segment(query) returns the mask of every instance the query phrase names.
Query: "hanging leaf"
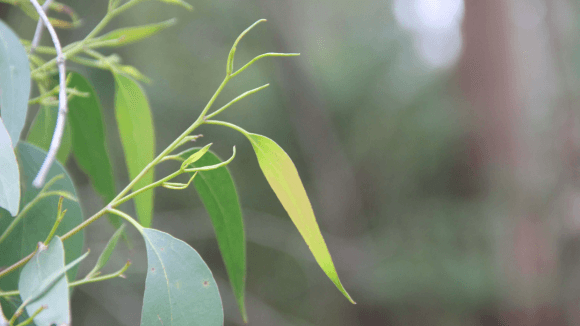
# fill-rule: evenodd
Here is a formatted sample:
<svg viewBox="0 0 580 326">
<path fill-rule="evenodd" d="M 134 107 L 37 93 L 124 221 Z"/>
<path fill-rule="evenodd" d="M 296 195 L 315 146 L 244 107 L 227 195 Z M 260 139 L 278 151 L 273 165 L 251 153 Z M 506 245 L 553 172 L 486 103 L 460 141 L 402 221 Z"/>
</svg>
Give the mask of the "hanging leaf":
<svg viewBox="0 0 580 326">
<path fill-rule="evenodd" d="M 68 284 L 66 276 L 66 271 L 74 267 L 83 259 L 87 256 L 88 252 L 71 263 L 65 266 L 65 255 L 63 243 L 59 237 L 54 237 L 46 249 L 38 251 L 28 263 L 24 266 L 20 275 L 18 288 L 23 302 L 27 302 L 26 309 L 27 313 L 31 316 L 39 309 L 44 306 L 44 310 L 34 318 L 34 322 L 37 326 L 66 325 L 70 325 L 70 304 Z"/>
<path fill-rule="evenodd" d="M 16 216 L 18 214 L 20 201 L 20 178 L 18 164 L 11 142 L 10 137 L 1 118 L 0 119 L 0 207 L 1 207 L 9 211 L 12 216 Z"/>
<path fill-rule="evenodd" d="M 55 221 L 59 196 L 51 196 L 41 200 L 30 209 L 9 235 L 2 243 L 2 252 L 0 262 L 0 268 L 9 266 L 34 251 L 38 242 L 45 240 Z M 18 160 L 23 178 L 21 208 L 34 199 L 41 190 L 32 186 L 32 182 L 39 170 L 47 154 L 39 148 L 24 142 L 20 142 L 17 147 Z M 62 207 L 68 211 L 56 231 L 56 235 L 62 235 L 84 221 L 79 203 L 65 199 Z M 55 162 L 48 173 L 47 181 L 58 175 L 65 176 L 51 185 L 50 190 L 63 191 L 73 194 L 76 198 L 76 191 L 70 178 L 60 163 Z M 84 231 L 80 231 L 66 240 L 65 244 L 66 262 L 70 263 L 81 255 L 84 241 Z M 4 290 L 12 290 L 17 288 L 19 271 L 17 271 L 0 278 L 0 288 Z M 0 233 L 4 232 L 13 219 L 8 217 L 8 213 L 0 211 Z M 12 305 L 5 305 L 5 301 L 1 300 L 5 314 L 14 313 Z M 77 268 L 73 268 L 67 272 L 69 279 L 73 280 L 76 276 Z"/>
<path fill-rule="evenodd" d="M 148 265 L 141 321 L 141 326 L 189 326 L 193 325 L 214 326 L 222 326 L 224 322 L 223 310 L 220 296 L 217 285 L 210 270 L 198 253 L 186 243 L 158 230 L 146 228 L 139 229 L 144 237 L 147 253 Z"/>
<path fill-rule="evenodd" d="M 353 301 L 342 285 L 338 276 L 328 249 L 322 236 L 309 200 L 296 168 L 290 157 L 286 153 L 279 145 L 272 140 L 262 135 L 247 133 L 246 135 L 252 144 L 258 160 L 260 167 L 271 187 L 294 223 L 310 249 L 318 263 L 327 275 L 341 292 L 353 303 Z"/>
<path fill-rule="evenodd" d="M 58 107 L 54 106 L 48 107 L 43 105 L 39 110 L 28 133 L 26 141 L 31 144 L 36 146 L 46 151 L 50 148 L 50 146 L 56 125 L 56 121 L 58 116 Z M 71 131 L 68 118 L 65 123 L 65 126 L 59 149 L 57 153 L 57 159 L 61 164 L 65 164 L 67 159 L 70 154 L 72 146 Z"/>
<path fill-rule="evenodd" d="M 123 224 L 120 228 L 118 228 L 108 242 L 107 245 L 99 257 L 93 269 L 87 274 L 86 278 L 90 278 L 98 275 L 100 270 L 105 266 L 113 252 L 117 244 L 119 239 L 122 235 L 125 228 Z"/>
<path fill-rule="evenodd" d="M 114 177 L 111 163 L 108 152 L 106 138 L 105 128 L 102 115 L 102 108 L 97 94 L 88 80 L 83 76 L 76 72 L 69 72 L 69 87 L 74 88 L 81 92 L 88 93 L 88 97 L 75 96 L 68 102 L 69 110 L 68 115 L 72 133 L 72 145 L 74 158 L 80 167 L 89 177 L 94 188 L 103 198 L 106 204 L 114 199 L 116 192 Z M 119 228 L 121 224 L 120 217 L 109 214 L 108 219 L 115 228 Z"/>
<path fill-rule="evenodd" d="M 27 112 L 31 85 L 29 64 L 27 54 L 18 37 L 4 22 L 0 21 L 0 113 L 12 141 L 12 146 L 15 147 L 18 142 L 22 130 L 24 126 Z"/>
<path fill-rule="evenodd" d="M 121 46 L 136 42 L 154 35 L 167 28 L 174 25 L 176 23 L 176 19 L 171 19 L 163 22 L 145 25 L 134 27 L 118 29 L 110 32 L 102 36 L 94 41 L 103 41 L 118 40 L 118 43 L 104 45 L 112 47 Z"/>
<path fill-rule="evenodd" d="M 247 316 L 245 308 L 244 297 L 246 269 L 246 244 L 242 214 L 235 184 L 228 169 L 224 166 L 210 171 L 199 171 L 197 176 L 194 180 L 194 185 L 212 221 L 220 250 L 240 311 L 245 322 L 247 322 Z M 214 153 L 206 151 L 209 145 L 200 149 L 192 149 L 181 153 L 181 157 L 186 160 L 199 155 L 198 159 L 188 165 L 188 167 L 200 167 L 218 164 L 222 162 Z"/>
<path fill-rule="evenodd" d="M 115 108 L 116 118 L 130 178 L 132 179 L 136 177 L 146 165 L 154 159 L 155 149 L 154 127 L 148 101 L 144 91 L 137 82 L 126 76 L 119 74 L 115 74 Z M 135 197 L 135 204 L 140 223 L 145 227 L 150 226 L 152 221 L 153 201 L 153 191 L 149 190 L 140 194 Z M 138 189 L 153 182 L 154 175 L 153 168 L 135 185 L 134 189 Z"/>
</svg>

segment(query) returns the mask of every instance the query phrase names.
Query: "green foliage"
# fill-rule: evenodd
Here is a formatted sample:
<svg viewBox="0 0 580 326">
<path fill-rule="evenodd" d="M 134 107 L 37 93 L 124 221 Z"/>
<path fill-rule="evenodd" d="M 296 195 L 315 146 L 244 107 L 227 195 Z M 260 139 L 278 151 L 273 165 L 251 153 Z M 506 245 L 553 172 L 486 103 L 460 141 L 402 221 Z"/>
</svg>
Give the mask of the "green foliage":
<svg viewBox="0 0 580 326">
<path fill-rule="evenodd" d="M 46 151 L 49 149 L 56 123 L 58 112 L 58 106 L 42 106 L 39 110 L 28 133 L 26 140 L 28 143 L 36 146 Z M 72 140 L 70 127 L 67 120 L 65 127 L 62 140 L 57 155 L 57 159 L 61 164 L 65 164 L 67 159 L 70 154 L 72 146 Z"/>
<path fill-rule="evenodd" d="M 20 196 L 20 182 L 18 165 L 14 151 L 11 145 L 10 137 L 0 117 L 0 207 L 4 208 L 10 212 L 13 217 L 19 212 Z"/>
</svg>

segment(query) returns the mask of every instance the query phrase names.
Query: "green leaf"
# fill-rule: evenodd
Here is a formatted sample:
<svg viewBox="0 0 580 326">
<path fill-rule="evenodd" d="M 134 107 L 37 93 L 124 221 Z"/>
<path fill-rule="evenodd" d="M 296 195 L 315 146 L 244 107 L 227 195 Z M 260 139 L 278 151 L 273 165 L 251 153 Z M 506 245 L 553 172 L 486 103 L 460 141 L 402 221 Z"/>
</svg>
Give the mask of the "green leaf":
<svg viewBox="0 0 580 326">
<path fill-rule="evenodd" d="M 186 243 L 166 233 L 154 229 L 142 228 L 141 232 L 145 241 L 147 253 L 148 265 L 141 321 L 141 326 L 189 326 L 193 325 L 208 326 L 222 326 L 224 322 L 223 310 L 220 296 L 217 285 L 210 270 L 198 253 Z"/>
<path fill-rule="evenodd" d="M 235 184 L 228 169 L 224 166 L 210 171 L 199 171 L 197 176 L 194 180 L 194 185 L 212 221 L 218 243 L 235 296 L 244 321 L 247 322 L 247 316 L 245 308 L 244 297 L 246 270 L 246 242 L 242 214 Z M 223 161 L 210 151 L 188 166 L 191 167 L 199 167 L 218 164 Z M 184 159 L 203 152 L 207 146 L 201 149 L 192 149 L 180 154 Z"/>
<path fill-rule="evenodd" d="M 193 8 L 191 5 L 186 2 L 182 0 L 159 0 L 162 2 L 179 5 L 191 11 Z"/>
<path fill-rule="evenodd" d="M 92 270 L 88 273 L 86 278 L 90 278 L 94 276 L 98 275 L 99 271 L 105 266 L 113 252 L 121 235 L 123 234 L 125 227 L 123 224 L 121 227 L 116 230 L 116 231 L 110 239 L 107 245 L 99 257 L 97 262 Z"/>
<path fill-rule="evenodd" d="M 2 243 L 2 252 L 0 260 L 0 268 L 9 266 L 34 251 L 38 242 L 45 240 L 57 217 L 58 196 L 51 196 L 41 200 L 29 210 L 20 222 Z M 17 147 L 17 154 L 22 176 L 22 193 L 21 208 L 35 198 L 40 191 L 31 184 L 38 172 L 47 154 L 39 148 L 24 142 L 20 142 Z M 76 226 L 84 220 L 79 203 L 64 199 L 63 209 L 67 209 L 66 215 L 56 231 L 56 235 L 62 235 Z M 65 176 L 55 182 L 49 189 L 72 193 L 76 198 L 76 191 L 70 178 L 60 163 L 55 161 L 48 174 L 47 181 L 60 174 Z M 80 231 L 66 240 L 65 246 L 67 263 L 72 261 L 81 255 L 84 239 L 84 231 Z M 18 287 L 18 270 L 0 279 L 0 289 L 5 290 L 12 290 Z M 0 212 L 0 234 L 5 230 L 13 219 L 7 218 L 8 212 Z M 75 279 L 77 268 L 73 268 L 67 272 L 69 279 Z M 13 311 L 12 307 L 2 302 L 5 313 Z"/>
<path fill-rule="evenodd" d="M 74 158 L 80 167 L 89 177 L 95 190 L 101 195 L 106 204 L 113 200 L 116 194 L 116 189 L 112 167 L 107 148 L 105 129 L 102 114 L 102 108 L 97 94 L 88 80 L 80 74 L 75 72 L 69 72 L 69 87 L 77 89 L 78 91 L 88 93 L 89 97 L 74 97 L 68 102 L 69 111 L 68 115 L 72 133 L 72 145 Z M 122 224 L 119 217 L 114 215 L 109 214 L 108 219 L 115 228 L 119 228 Z"/>
<path fill-rule="evenodd" d="M 27 302 L 26 309 L 28 315 L 33 315 L 35 311 L 45 305 L 44 310 L 34 318 L 34 323 L 38 326 L 50 326 L 54 324 L 61 325 L 61 324 L 70 325 L 70 303 L 67 277 L 65 277 L 66 271 L 76 266 L 83 259 L 88 255 L 88 252 L 66 266 L 64 265 L 65 261 L 65 255 L 63 243 L 59 237 L 54 237 L 46 249 L 40 249 L 33 257 L 23 268 L 20 276 L 18 288 L 23 301 Z"/>
<path fill-rule="evenodd" d="M 10 138 L 8 133 L 1 118 L 0 119 L 0 207 L 4 208 L 9 211 L 12 216 L 16 216 L 18 214 L 20 201 L 20 178 L 18 164 Z"/>
<path fill-rule="evenodd" d="M 48 107 L 43 105 L 39 110 L 28 133 L 26 141 L 31 144 L 36 146 L 46 151 L 49 150 L 56 125 L 56 121 L 58 116 L 58 107 L 54 106 Z M 72 145 L 71 130 L 69 123 L 69 119 L 66 119 L 65 126 L 59 149 L 57 155 L 57 159 L 60 163 L 65 164 L 67 159 L 70 154 Z"/>
<path fill-rule="evenodd" d="M 154 127 L 148 101 L 144 91 L 137 82 L 126 76 L 119 74 L 115 74 L 115 112 L 121 140 L 124 151 L 130 179 L 134 179 L 142 170 L 146 165 L 154 159 L 155 149 Z M 135 197 L 135 204 L 140 223 L 145 227 L 150 226 L 152 221 L 153 201 L 153 191 L 149 190 L 140 194 Z M 138 189 L 153 182 L 154 174 L 153 168 L 135 185 L 134 189 Z"/>
<path fill-rule="evenodd" d="M 22 130 L 24 126 L 27 112 L 31 85 L 29 64 L 27 54 L 18 37 L 6 24 L 0 20 L 0 113 L 12 141 L 12 147 L 17 144 Z"/>
<path fill-rule="evenodd" d="M 338 276 L 330 254 L 320 231 L 310 202 L 296 168 L 290 157 L 286 153 L 279 145 L 272 140 L 262 135 L 247 133 L 246 135 L 252 144 L 258 160 L 260 167 L 271 187 L 294 223 L 310 249 L 318 263 L 327 275 L 341 292 L 353 303 L 354 302 L 342 285 Z"/>
<path fill-rule="evenodd" d="M 112 47 L 121 46 L 136 42 L 149 37 L 156 34 L 161 31 L 169 27 L 174 25 L 176 23 L 176 19 L 171 19 L 163 22 L 127 28 L 118 29 L 110 32 L 98 38 L 97 41 L 101 41 L 118 40 L 118 43 L 110 44 L 104 45 Z"/>
<path fill-rule="evenodd" d="M 207 153 L 212 143 L 209 144 L 200 149 L 194 150 L 190 156 L 185 158 L 181 166 L 181 169 L 185 169 L 189 165 L 197 161 L 206 153 Z M 221 161 L 217 162 L 221 164 Z M 198 167 L 194 165 L 193 167 Z"/>
</svg>

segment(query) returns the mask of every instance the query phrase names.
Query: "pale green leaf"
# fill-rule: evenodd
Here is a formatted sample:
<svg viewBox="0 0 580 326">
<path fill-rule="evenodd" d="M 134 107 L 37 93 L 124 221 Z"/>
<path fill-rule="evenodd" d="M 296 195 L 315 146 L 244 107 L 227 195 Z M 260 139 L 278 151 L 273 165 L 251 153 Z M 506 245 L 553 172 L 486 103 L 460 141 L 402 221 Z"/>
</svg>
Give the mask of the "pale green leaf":
<svg viewBox="0 0 580 326">
<path fill-rule="evenodd" d="M 181 169 L 185 169 L 189 165 L 199 160 L 209 149 L 212 144 L 213 143 L 210 143 L 202 148 L 194 151 L 191 155 L 184 160 L 181 166 Z M 220 163 L 221 161 L 217 162 Z"/>
<path fill-rule="evenodd" d="M 130 178 L 133 179 L 141 172 L 144 167 L 154 159 L 155 149 L 155 141 L 154 128 L 148 101 L 144 91 L 137 82 L 129 77 L 119 74 L 115 74 L 115 113 Z M 135 204 L 140 223 L 144 226 L 150 226 L 152 221 L 153 201 L 153 191 L 149 190 L 140 194 L 135 197 Z M 134 189 L 138 189 L 153 182 L 154 175 L 153 168 L 135 185 Z"/>
<path fill-rule="evenodd" d="M 12 146 L 15 147 L 19 140 L 21 132 L 24 126 L 27 112 L 31 85 L 29 64 L 27 54 L 18 37 L 4 22 L 0 21 L 0 113 L 12 141 Z"/>
<path fill-rule="evenodd" d="M 16 216 L 19 210 L 20 198 L 20 179 L 18 163 L 11 142 L 10 137 L 1 118 L 0 119 L 0 207 L 1 207 L 9 211 L 12 216 Z"/>
<path fill-rule="evenodd" d="M 346 291 L 341 283 L 336 271 L 334 264 L 315 218 L 314 212 L 296 168 L 290 157 L 286 153 L 279 145 L 272 140 L 264 136 L 256 134 L 248 133 L 246 135 L 251 142 L 256 154 L 260 167 L 271 187 L 301 234 L 318 263 L 327 275 L 341 292 L 353 303 L 354 302 Z"/>
<path fill-rule="evenodd" d="M 125 229 L 125 225 L 121 225 L 116 231 L 110 239 L 107 244 L 107 245 L 99 257 L 93 269 L 88 273 L 87 278 L 97 275 L 101 269 L 105 266 L 113 252 L 117 244 L 119 239 L 122 235 Z"/>
<path fill-rule="evenodd" d="M 118 29 L 110 32 L 98 38 L 97 41 L 105 41 L 116 40 L 119 42 L 113 43 L 115 44 L 109 43 L 105 46 L 120 46 L 125 45 L 136 42 L 156 34 L 161 31 L 169 27 L 174 25 L 176 23 L 176 19 L 171 19 L 163 22 L 133 27 Z"/>
<path fill-rule="evenodd" d="M 210 270 L 198 253 L 186 243 L 166 233 L 154 229 L 144 228 L 140 230 L 144 238 L 147 251 L 148 266 L 142 311 L 141 326 L 196 326 L 222 326 L 224 322 L 223 310 L 220 296 L 217 285 Z"/>
</svg>

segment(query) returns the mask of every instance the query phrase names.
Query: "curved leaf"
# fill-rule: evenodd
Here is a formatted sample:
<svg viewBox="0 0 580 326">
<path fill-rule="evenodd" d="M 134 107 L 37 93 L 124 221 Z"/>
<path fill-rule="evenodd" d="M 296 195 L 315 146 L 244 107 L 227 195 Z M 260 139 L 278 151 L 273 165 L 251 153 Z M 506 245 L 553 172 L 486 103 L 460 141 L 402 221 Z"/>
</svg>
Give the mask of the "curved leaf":
<svg viewBox="0 0 580 326">
<path fill-rule="evenodd" d="M 115 74 L 115 108 L 116 118 L 130 178 L 132 179 L 136 177 L 146 165 L 154 159 L 155 149 L 154 127 L 148 101 L 143 89 L 132 79 L 126 76 L 119 74 Z M 151 225 L 153 206 L 153 191 L 149 190 L 140 194 L 135 197 L 135 204 L 140 223 L 146 227 Z M 138 189 L 153 182 L 154 175 L 153 168 L 135 185 L 134 189 Z"/>
<path fill-rule="evenodd" d="M 118 42 L 114 44 L 107 44 L 106 46 L 116 47 L 117 46 L 121 46 L 136 42 L 156 34 L 161 31 L 169 27 L 174 25 L 176 23 L 176 19 L 171 19 L 163 22 L 127 28 L 118 29 L 110 32 L 98 38 L 98 41 L 118 40 Z"/>
<path fill-rule="evenodd" d="M 31 144 L 36 146 L 46 151 L 49 149 L 56 125 L 56 122 L 58 114 L 58 107 L 54 106 L 49 107 L 43 106 L 39 110 L 28 133 L 26 141 Z M 57 159 L 61 164 L 65 164 L 67 159 L 70 154 L 72 145 L 71 133 L 71 129 L 69 125 L 69 120 L 67 119 L 65 123 L 65 126 L 59 149 L 57 153 Z"/>
<path fill-rule="evenodd" d="M 224 322 L 223 310 L 220 296 L 217 285 L 210 270 L 198 253 L 186 243 L 166 233 L 153 229 L 143 228 L 141 232 L 146 243 L 148 266 L 142 312 L 141 326 L 189 326 L 193 325 L 206 326 L 222 326 Z"/>
<path fill-rule="evenodd" d="M 45 240 L 57 217 L 58 196 L 51 196 L 41 200 L 29 210 L 2 244 L 2 253 L 0 257 L 0 268 L 11 265 L 35 250 L 38 242 Z M 36 197 L 40 190 L 32 186 L 32 182 L 39 170 L 47 153 L 36 147 L 24 142 L 20 142 L 17 147 L 17 154 L 23 179 L 21 207 L 23 207 Z M 65 200 L 62 207 L 68 211 L 56 231 L 56 235 L 62 235 L 82 222 L 83 216 L 79 203 L 69 200 Z M 48 174 L 47 181 L 60 174 L 65 176 L 51 185 L 50 190 L 58 190 L 70 193 L 76 196 L 76 191 L 70 178 L 60 163 L 55 161 Z M 67 264 L 81 255 L 84 239 L 84 230 L 68 238 L 65 244 L 66 258 Z M 0 279 L 0 288 L 4 290 L 12 290 L 18 287 L 18 270 Z M 7 217 L 5 211 L 0 213 L 5 215 L 0 218 L 0 234 L 4 231 L 13 219 Z M 77 268 L 73 268 L 67 272 L 69 279 L 75 279 Z M 12 306 L 6 305 L 2 302 L 5 313 L 13 310 Z"/>
<path fill-rule="evenodd" d="M 25 123 L 31 84 L 29 64 L 27 54 L 18 37 L 6 24 L 0 21 L 0 113 L 14 146 L 19 142 L 20 135 Z"/>
<path fill-rule="evenodd" d="M 0 120 L 0 207 L 4 208 L 9 211 L 12 216 L 16 216 L 19 210 L 20 198 L 20 178 L 18 165 L 8 132 L 5 127 L 1 117 Z"/>
<path fill-rule="evenodd" d="M 210 171 L 199 171 L 197 176 L 194 180 L 194 185 L 212 221 L 223 260 L 227 270 L 231 285 L 244 321 L 247 322 L 247 316 L 245 308 L 244 297 L 246 270 L 246 242 L 242 214 L 237 192 L 234 182 L 228 169 L 224 166 Z M 200 167 L 218 164 L 223 161 L 210 151 L 206 153 L 207 146 L 201 149 L 197 148 L 186 151 L 180 154 L 182 158 L 186 160 L 199 152 L 203 155 L 194 162 L 189 164 L 189 167 Z"/>
<path fill-rule="evenodd" d="M 279 145 L 272 140 L 264 136 L 256 134 L 248 133 L 246 135 L 251 142 L 259 162 L 260 167 L 273 190 L 294 223 L 310 249 L 318 263 L 327 275 L 341 292 L 353 303 L 354 302 L 342 285 L 338 276 L 336 270 L 329 252 L 316 221 L 312 207 L 296 168 L 290 157 L 286 153 Z"/>
</svg>

